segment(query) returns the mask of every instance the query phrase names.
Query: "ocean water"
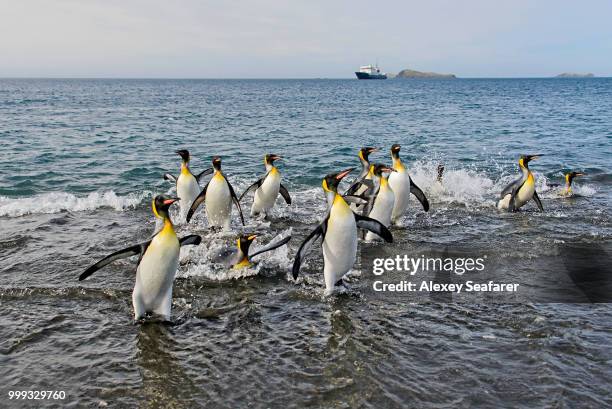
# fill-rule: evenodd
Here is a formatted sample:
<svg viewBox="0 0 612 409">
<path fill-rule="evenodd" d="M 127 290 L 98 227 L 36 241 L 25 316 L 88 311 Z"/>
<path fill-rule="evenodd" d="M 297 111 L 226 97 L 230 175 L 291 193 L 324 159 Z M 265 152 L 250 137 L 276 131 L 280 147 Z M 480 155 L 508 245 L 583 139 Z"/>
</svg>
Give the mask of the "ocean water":
<svg viewBox="0 0 612 409">
<path fill-rule="evenodd" d="M 414 199 L 388 250 L 459 245 L 507 258 L 509 274 L 551 275 L 566 245 L 579 245 L 597 249 L 608 261 L 612 242 L 611 198 L 612 164 L 612 79 L 491 79 L 363 81 L 351 80 L 0 80 L 0 391 L 4 400 L 9 390 L 65 390 L 65 406 L 222 407 L 534 407 L 602 407 L 612 405 L 612 308 L 610 304 L 415 304 L 369 299 L 360 288 L 359 262 L 349 276 L 347 293 L 324 298 L 321 253 L 314 249 L 296 283 L 289 274 L 297 246 L 326 212 L 320 182 L 324 174 L 359 165 L 356 155 L 361 146 L 381 146 L 370 159 L 391 164 L 387 150 L 393 142 L 402 144 L 401 156 L 432 205 L 426 214 Z M 190 225 L 184 224 L 173 211 L 180 234 L 201 233 L 202 246 L 184 248 L 174 290 L 172 324 L 134 324 L 131 303 L 135 262 L 129 259 L 114 263 L 83 282 L 76 281 L 82 270 L 107 254 L 150 237 L 157 225 L 149 207 L 153 195 L 173 192 L 173 186 L 162 179 L 163 172 L 178 173 L 179 159 L 174 150 L 189 148 L 194 172 L 207 168 L 213 155 L 221 155 L 225 172 L 239 194 L 263 173 L 263 154 L 276 153 L 285 159 L 278 165 L 294 201 L 290 207 L 279 201 L 270 221 L 248 218 L 244 229 L 235 217 L 231 232 L 209 233 L 201 211 Z M 257 232 L 256 246 L 291 233 L 289 246 L 263 256 L 256 268 L 230 272 L 209 263 L 209 255 L 232 242 L 239 231 Z M 531 165 L 545 210 L 540 214 L 532 203 L 516 214 L 498 213 L 494 204 L 500 190 L 518 175 L 517 158 L 522 154 L 545 154 Z M 579 170 L 588 175 L 575 180 L 574 198 L 558 197 L 564 171 Z M 442 187 L 436 184 L 436 166 L 442 162 L 446 168 Z"/>
</svg>

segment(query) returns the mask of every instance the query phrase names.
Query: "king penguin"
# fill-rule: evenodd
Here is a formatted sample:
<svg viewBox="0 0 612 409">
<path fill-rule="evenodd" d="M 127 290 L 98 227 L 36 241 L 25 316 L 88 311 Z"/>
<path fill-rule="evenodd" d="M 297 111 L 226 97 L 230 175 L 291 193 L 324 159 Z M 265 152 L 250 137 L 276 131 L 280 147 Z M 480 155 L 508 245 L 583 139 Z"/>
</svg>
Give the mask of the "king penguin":
<svg viewBox="0 0 612 409">
<path fill-rule="evenodd" d="M 290 241 L 291 237 L 290 235 L 276 242 L 271 242 L 266 246 L 252 253 L 249 253 L 250 246 L 257 237 L 255 234 L 241 234 L 237 239 L 235 248 L 223 251 L 215 256 L 212 261 L 215 263 L 220 264 L 237 269 L 247 268 L 253 266 L 252 258 L 258 255 L 278 248 L 284 245 Z"/>
<path fill-rule="evenodd" d="M 327 296 L 333 293 L 336 284 L 342 284 L 342 278 L 353 266 L 355 262 L 357 249 L 357 227 L 362 228 L 375 233 L 388 242 L 393 242 L 392 233 L 381 223 L 371 218 L 354 213 L 341 195 L 337 191 L 340 181 L 354 169 L 347 169 L 338 173 L 327 175 L 323 180 L 322 185 L 328 201 L 331 205 L 324 219 L 306 238 L 299 248 L 295 258 L 292 271 L 293 277 L 297 279 L 301 265 L 309 248 L 317 239 L 322 238 L 322 246 L 324 265 L 324 277 Z"/>
<path fill-rule="evenodd" d="M 541 202 L 535 189 L 535 177 L 528 167 L 529 162 L 538 158 L 544 155 L 521 155 L 518 162 L 522 173 L 521 177 L 511 183 L 502 190 L 497 206 L 501 210 L 506 210 L 509 212 L 517 211 L 521 207 L 525 205 L 529 200 L 533 199 L 540 210 L 544 210 Z"/>
<path fill-rule="evenodd" d="M 150 240 L 118 251 L 104 258 L 84 271 L 79 277 L 79 281 L 84 280 L 98 270 L 119 259 L 140 255 L 132 298 L 135 321 L 143 318 L 148 314 L 155 314 L 168 321 L 170 320 L 173 283 L 179 260 L 179 247 L 185 245 L 200 245 L 201 237 L 197 235 L 191 235 L 178 239 L 175 233 L 168 209 L 178 199 L 162 195 L 155 197 L 152 203 L 152 210 L 155 216 L 163 220 L 163 227 Z"/>
<path fill-rule="evenodd" d="M 574 179 L 575 178 L 579 176 L 583 176 L 587 174 L 579 172 L 571 171 L 573 172 L 566 173 L 565 176 L 565 182 L 566 180 L 565 188 L 560 193 L 560 195 L 569 197 L 574 195 L 572 191 L 572 183 Z"/>
<path fill-rule="evenodd" d="M 393 163 L 392 167 L 397 172 L 392 172 L 389 177 L 389 184 L 395 195 L 395 199 L 394 206 L 391 218 L 393 223 L 397 224 L 402 215 L 406 212 L 409 202 L 410 194 L 413 194 L 420 202 L 425 212 L 429 211 L 429 203 L 424 193 L 412 180 L 407 170 L 401 160 L 399 154 L 401 147 L 398 143 L 391 146 L 391 155 Z"/>
<path fill-rule="evenodd" d="M 265 215 L 272 209 L 280 192 L 287 205 L 291 205 L 291 199 L 288 190 L 281 184 L 281 174 L 274 164 L 275 161 L 281 159 L 278 155 L 272 154 L 266 154 L 264 157 L 264 163 L 266 171 L 265 175 L 250 186 L 240 195 L 239 202 L 250 191 L 255 190 L 254 199 L 251 209 L 251 216 L 255 216 L 261 213 Z"/>
<path fill-rule="evenodd" d="M 244 219 L 240 205 L 233 188 L 221 170 L 221 158 L 217 156 L 212 159 L 214 174 L 210 181 L 204 187 L 192 204 L 187 214 L 187 222 L 189 222 L 197 208 L 204 202 L 206 202 L 206 213 L 209 227 L 220 227 L 229 231 L 231 218 L 232 202 L 236 205 L 243 225 L 244 225 Z"/>
<path fill-rule="evenodd" d="M 371 165 L 372 170 L 371 171 L 377 180 L 378 191 L 370 197 L 369 204 L 364 213 L 368 215 L 371 218 L 378 221 L 386 227 L 391 226 L 391 218 L 395 200 L 395 195 L 388 181 L 388 177 L 383 174 L 388 173 L 395 172 L 394 169 L 381 164 L 377 164 L 375 165 Z M 375 239 L 376 235 L 371 232 L 368 232 L 365 237 L 366 242 L 372 241 Z"/>
<path fill-rule="evenodd" d="M 175 183 L 177 195 L 180 200 L 179 204 L 182 217 L 185 217 L 186 213 L 193 202 L 198 195 L 200 191 L 199 183 L 203 177 L 212 173 L 212 168 L 209 168 L 197 175 L 192 174 L 189 167 L 190 157 L 189 150 L 184 149 L 176 151 L 182 160 L 179 177 L 176 177 L 168 173 L 164 174 L 164 179 Z"/>
</svg>

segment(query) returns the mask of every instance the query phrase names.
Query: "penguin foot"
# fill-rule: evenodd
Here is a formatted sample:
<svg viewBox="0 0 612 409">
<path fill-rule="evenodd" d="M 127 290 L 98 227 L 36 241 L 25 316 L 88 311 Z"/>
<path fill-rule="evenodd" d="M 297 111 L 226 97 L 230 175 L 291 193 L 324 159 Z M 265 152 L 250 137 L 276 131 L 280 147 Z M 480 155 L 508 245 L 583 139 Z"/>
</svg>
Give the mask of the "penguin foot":
<svg viewBox="0 0 612 409">
<path fill-rule="evenodd" d="M 139 325 L 156 323 L 160 323 L 164 325 L 175 325 L 175 323 L 169 319 L 171 317 L 150 312 L 145 313 L 145 314 L 138 317 L 133 321 L 134 325 Z"/>
</svg>

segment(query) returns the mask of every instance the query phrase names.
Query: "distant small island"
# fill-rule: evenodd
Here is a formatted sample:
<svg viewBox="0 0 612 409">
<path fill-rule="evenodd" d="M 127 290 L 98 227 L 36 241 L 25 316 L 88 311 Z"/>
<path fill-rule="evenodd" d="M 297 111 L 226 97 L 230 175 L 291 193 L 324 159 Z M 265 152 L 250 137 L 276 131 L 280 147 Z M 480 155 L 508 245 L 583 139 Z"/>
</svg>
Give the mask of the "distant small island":
<svg viewBox="0 0 612 409">
<path fill-rule="evenodd" d="M 558 75 L 554 78 L 590 78 L 594 77 L 594 73 L 562 73 Z"/>
<path fill-rule="evenodd" d="M 442 74 L 431 72 L 423 72 L 410 69 L 404 69 L 394 76 L 394 78 L 441 78 L 454 79 L 457 77 L 453 74 Z"/>
</svg>

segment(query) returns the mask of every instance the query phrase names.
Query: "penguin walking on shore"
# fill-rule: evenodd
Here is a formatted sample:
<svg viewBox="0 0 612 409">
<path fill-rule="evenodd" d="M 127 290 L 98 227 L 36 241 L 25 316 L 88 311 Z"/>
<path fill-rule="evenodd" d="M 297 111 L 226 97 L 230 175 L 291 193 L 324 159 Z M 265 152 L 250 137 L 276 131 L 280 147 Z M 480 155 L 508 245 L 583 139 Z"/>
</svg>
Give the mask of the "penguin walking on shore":
<svg viewBox="0 0 612 409">
<path fill-rule="evenodd" d="M 353 266 L 355 262 L 357 249 L 357 227 L 373 232 L 380 236 L 387 242 L 393 242 L 392 233 L 382 224 L 376 220 L 354 213 L 345 200 L 337 191 L 340 181 L 354 169 L 350 168 L 335 174 L 329 174 L 323 180 L 322 185 L 328 201 L 331 205 L 324 219 L 306 238 L 300 246 L 295 257 L 292 271 L 294 279 L 298 277 L 301 265 L 304 260 L 308 250 L 317 239 L 322 238 L 322 246 L 324 265 L 324 274 L 326 294 L 332 294 L 336 285 L 342 284 L 342 278 Z"/>
<path fill-rule="evenodd" d="M 133 256 L 139 255 L 135 284 L 132 295 L 135 321 L 143 318 L 148 314 L 155 314 L 168 321 L 170 320 L 173 282 L 179 261 L 179 250 L 182 245 L 200 245 L 201 237 L 197 235 L 191 235 L 178 239 L 175 233 L 168 211 L 170 206 L 179 199 L 162 195 L 155 197 L 152 203 L 152 210 L 155 216 L 163 220 L 163 226 L 150 240 L 118 251 L 104 258 L 84 271 L 79 277 L 79 281 L 86 279 L 98 270 L 117 260 Z"/>
<path fill-rule="evenodd" d="M 194 213 L 201 204 L 206 202 L 206 214 L 209 226 L 213 228 L 221 227 L 225 230 L 229 230 L 230 226 L 231 218 L 232 203 L 234 203 L 238 210 L 242 224 L 244 225 L 244 219 L 240 204 L 234 190 L 221 169 L 221 157 L 215 156 L 212 161 L 214 171 L 214 175 L 201 191 L 192 204 L 187 214 L 186 222 L 190 221 Z"/>
<path fill-rule="evenodd" d="M 401 147 L 398 143 L 391 146 L 391 155 L 393 163 L 392 168 L 397 172 L 392 172 L 389 177 L 388 181 L 391 188 L 395 194 L 395 201 L 391 219 L 394 224 L 397 224 L 402 215 L 406 212 L 409 202 L 410 194 L 413 194 L 420 202 L 425 212 L 429 211 L 429 203 L 424 193 L 412 180 L 406 168 L 401 161 L 399 154 Z"/>
<path fill-rule="evenodd" d="M 184 149 L 174 152 L 180 156 L 182 160 L 179 177 L 176 177 L 168 173 L 164 174 L 164 179 L 175 183 L 176 187 L 177 197 L 180 199 L 179 204 L 182 217 L 184 217 L 193 202 L 200 192 L 200 182 L 203 177 L 212 173 L 212 168 L 209 168 L 194 176 L 189 167 L 190 155 L 189 150 Z"/>
<path fill-rule="evenodd" d="M 279 193 L 281 194 L 287 205 L 291 205 L 291 199 L 288 190 L 281 184 L 281 175 L 274 163 L 277 160 L 281 159 L 278 155 L 272 154 L 267 154 L 264 158 L 264 163 L 266 171 L 265 175 L 250 186 L 244 191 L 238 200 L 240 202 L 247 193 L 254 190 L 255 192 L 250 214 L 254 216 L 264 213 L 265 217 L 275 204 Z"/>
<path fill-rule="evenodd" d="M 237 269 L 245 268 L 253 266 L 252 258 L 256 256 L 276 249 L 290 242 L 291 236 L 288 236 L 276 242 L 272 242 L 260 249 L 254 252 L 249 254 L 249 250 L 252 243 L 256 239 L 257 235 L 241 234 L 238 238 L 236 244 L 236 248 L 229 249 L 221 252 L 215 256 L 212 260 L 215 263 L 220 264 Z"/>
<path fill-rule="evenodd" d="M 395 195 L 388 181 L 388 176 L 385 176 L 384 173 L 391 173 L 396 171 L 394 169 L 382 164 L 371 165 L 373 175 L 374 175 L 377 180 L 378 189 L 370 198 L 368 205 L 363 214 L 373 219 L 378 221 L 386 227 L 391 226 L 391 219 L 395 201 Z M 377 236 L 371 232 L 367 232 L 365 238 L 366 241 L 373 241 Z"/>
<path fill-rule="evenodd" d="M 497 206 L 498 209 L 510 212 L 517 211 L 529 201 L 533 199 L 540 211 L 544 210 L 540 199 L 535 189 L 535 177 L 528 166 L 529 162 L 538 158 L 544 155 L 521 155 L 518 162 L 522 173 L 521 177 L 511 183 L 502 190 Z"/>
</svg>

